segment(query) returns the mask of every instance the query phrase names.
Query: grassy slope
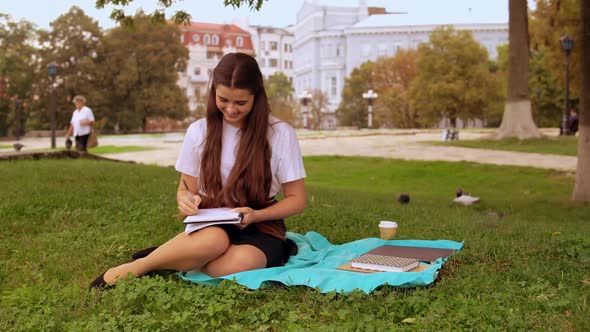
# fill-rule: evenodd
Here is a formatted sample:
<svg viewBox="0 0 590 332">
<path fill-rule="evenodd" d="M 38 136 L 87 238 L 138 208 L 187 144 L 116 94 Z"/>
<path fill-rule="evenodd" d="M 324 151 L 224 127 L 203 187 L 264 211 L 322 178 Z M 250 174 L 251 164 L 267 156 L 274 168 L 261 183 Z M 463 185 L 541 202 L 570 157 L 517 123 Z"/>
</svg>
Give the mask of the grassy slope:
<svg viewBox="0 0 590 332">
<path fill-rule="evenodd" d="M 122 283 L 112 290 L 101 294 L 86 291 L 87 284 L 108 266 L 127 260 L 132 250 L 162 242 L 183 229 L 174 216 L 176 212 L 174 198 L 177 176 L 173 169 L 83 160 L 67 161 L 26 161 L 0 164 L 0 225 L 3 230 L 0 236 L 0 330 L 112 330 L 132 326 L 140 330 L 168 329 L 173 330 L 250 330 L 255 328 L 280 330 L 307 329 L 340 330 L 401 327 L 432 330 L 483 329 L 507 329 L 588 330 L 590 275 L 590 207 L 568 202 L 573 180 L 553 171 L 463 163 L 434 163 L 360 158 L 314 157 L 305 159 L 308 176 L 309 205 L 305 214 L 288 219 L 288 227 L 295 232 L 319 231 L 335 244 L 377 235 L 376 223 L 385 218 L 400 222 L 399 238 L 465 240 L 465 249 L 442 270 L 442 279 L 433 287 L 408 290 L 384 288 L 371 294 L 325 295 L 304 287 L 278 287 L 252 292 L 229 282 L 215 288 L 182 282 L 173 274 L 144 278 Z M 459 185 L 484 199 L 480 205 L 468 208 L 449 205 L 450 200 Z M 412 201 L 408 206 L 398 206 L 393 199 L 400 192 L 410 193 Z"/>
<path fill-rule="evenodd" d="M 449 142 L 427 142 L 434 145 L 464 147 L 482 149 L 501 150 L 533 153 L 550 154 L 573 156 L 577 156 L 577 137 L 569 136 L 564 137 L 544 137 L 540 139 L 519 140 L 514 138 L 499 140 L 491 140 L 487 139 L 477 140 L 464 140 Z"/>
<path fill-rule="evenodd" d="M 135 152 L 154 150 L 155 149 L 151 147 L 141 146 L 117 146 L 108 145 L 104 146 L 99 146 L 95 148 L 89 149 L 88 153 L 99 154 L 112 154 L 116 153 Z"/>
</svg>

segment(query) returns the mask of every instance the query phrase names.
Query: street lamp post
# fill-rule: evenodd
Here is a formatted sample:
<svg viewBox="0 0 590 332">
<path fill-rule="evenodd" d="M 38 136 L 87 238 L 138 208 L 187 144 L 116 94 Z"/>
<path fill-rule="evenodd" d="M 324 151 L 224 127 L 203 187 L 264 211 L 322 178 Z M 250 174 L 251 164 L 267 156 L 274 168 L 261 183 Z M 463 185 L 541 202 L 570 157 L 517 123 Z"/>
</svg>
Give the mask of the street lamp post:
<svg viewBox="0 0 590 332">
<path fill-rule="evenodd" d="M 378 94 L 376 93 L 371 89 L 364 93 L 363 93 L 362 97 L 367 100 L 368 104 L 368 128 L 371 129 L 372 127 L 372 106 L 374 101 L 378 96 Z"/>
<path fill-rule="evenodd" d="M 562 124 L 561 135 L 568 135 L 567 120 L 567 113 L 569 110 L 569 57 L 573 48 L 574 42 L 573 37 L 565 36 L 560 39 L 561 45 L 564 51 L 566 56 L 565 73 L 565 107 L 563 111 L 562 120 Z"/>
<path fill-rule="evenodd" d="M 57 75 L 58 65 L 54 62 L 47 65 L 48 73 L 49 77 L 50 75 L 51 81 L 50 87 L 51 93 L 50 107 L 51 109 L 51 148 L 56 148 L 56 105 L 55 84 L 55 80 Z"/>
<path fill-rule="evenodd" d="M 307 129 L 307 121 L 308 105 L 312 98 L 312 95 L 306 90 L 304 90 L 298 97 L 303 107 L 303 127 Z"/>
</svg>

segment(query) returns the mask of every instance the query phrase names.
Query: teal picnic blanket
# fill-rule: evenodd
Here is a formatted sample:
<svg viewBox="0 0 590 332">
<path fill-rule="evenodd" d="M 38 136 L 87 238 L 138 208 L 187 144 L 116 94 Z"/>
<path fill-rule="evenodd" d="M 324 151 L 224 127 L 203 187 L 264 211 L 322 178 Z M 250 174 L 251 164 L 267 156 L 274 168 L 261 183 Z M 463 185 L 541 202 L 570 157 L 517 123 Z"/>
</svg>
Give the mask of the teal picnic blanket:
<svg viewBox="0 0 590 332">
<path fill-rule="evenodd" d="M 383 240 L 376 238 L 369 238 L 339 245 L 334 245 L 319 233 L 309 232 L 304 235 L 288 232 L 287 237 L 293 240 L 298 246 L 298 254 L 291 257 L 285 266 L 246 271 L 217 278 L 213 278 L 201 272 L 196 271 L 179 273 L 182 279 L 200 284 L 217 285 L 224 279 L 232 280 L 251 289 L 257 289 L 276 282 L 289 286 L 296 285 L 302 285 L 317 288 L 323 293 L 334 291 L 344 293 L 359 289 L 368 294 L 381 285 L 404 287 L 425 286 L 431 284 L 436 278 L 439 270 L 444 262 L 442 258 L 433 263 L 428 269 L 420 272 L 390 273 L 386 272 L 368 274 L 335 269 L 339 266 L 368 251 L 383 245 L 393 245 L 438 248 L 460 250 L 464 244 L 458 242 L 446 240 Z"/>
</svg>

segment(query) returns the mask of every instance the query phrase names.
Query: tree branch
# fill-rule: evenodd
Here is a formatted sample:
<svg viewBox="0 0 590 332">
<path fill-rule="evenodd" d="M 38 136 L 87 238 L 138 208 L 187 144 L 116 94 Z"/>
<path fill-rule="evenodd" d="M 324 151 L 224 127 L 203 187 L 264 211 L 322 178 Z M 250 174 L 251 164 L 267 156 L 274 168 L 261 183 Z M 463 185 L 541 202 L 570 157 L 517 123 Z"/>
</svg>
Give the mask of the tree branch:
<svg viewBox="0 0 590 332">
<path fill-rule="evenodd" d="M 246 6 L 252 10 L 259 11 L 263 4 L 266 0 L 222 0 L 225 6 L 231 6 L 234 8 L 238 8 Z M 166 20 L 164 10 L 170 7 L 179 0 L 155 0 L 160 8 L 149 15 L 153 21 L 161 22 Z M 133 25 L 133 20 L 132 16 L 125 15 L 123 9 L 119 8 L 114 8 L 111 13 L 110 18 L 124 25 Z M 95 3 L 96 8 L 101 9 L 108 5 L 111 5 L 123 7 L 127 6 L 134 1 L 132 0 L 96 0 Z M 187 12 L 180 10 L 174 13 L 170 18 L 170 20 L 178 24 L 190 24 L 191 16 Z"/>
</svg>

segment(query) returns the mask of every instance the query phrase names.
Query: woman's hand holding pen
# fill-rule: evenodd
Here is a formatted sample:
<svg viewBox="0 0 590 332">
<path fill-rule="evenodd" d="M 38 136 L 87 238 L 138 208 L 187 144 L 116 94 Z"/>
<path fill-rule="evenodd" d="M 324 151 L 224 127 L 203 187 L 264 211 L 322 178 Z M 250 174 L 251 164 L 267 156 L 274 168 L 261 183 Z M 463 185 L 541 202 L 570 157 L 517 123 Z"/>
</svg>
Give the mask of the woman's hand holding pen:
<svg viewBox="0 0 590 332">
<path fill-rule="evenodd" d="M 201 201 L 201 197 L 199 195 L 195 195 L 191 193 L 185 189 L 179 189 L 177 193 L 177 198 L 178 208 L 181 214 L 186 215 L 184 216 L 194 215 L 198 214 L 198 207 Z"/>
<path fill-rule="evenodd" d="M 258 210 L 253 210 L 252 208 L 246 207 L 242 207 L 240 208 L 235 208 L 231 210 L 232 212 L 237 213 L 243 213 L 243 217 L 241 223 L 236 225 L 238 228 L 243 229 L 251 224 L 258 222 Z"/>
</svg>

